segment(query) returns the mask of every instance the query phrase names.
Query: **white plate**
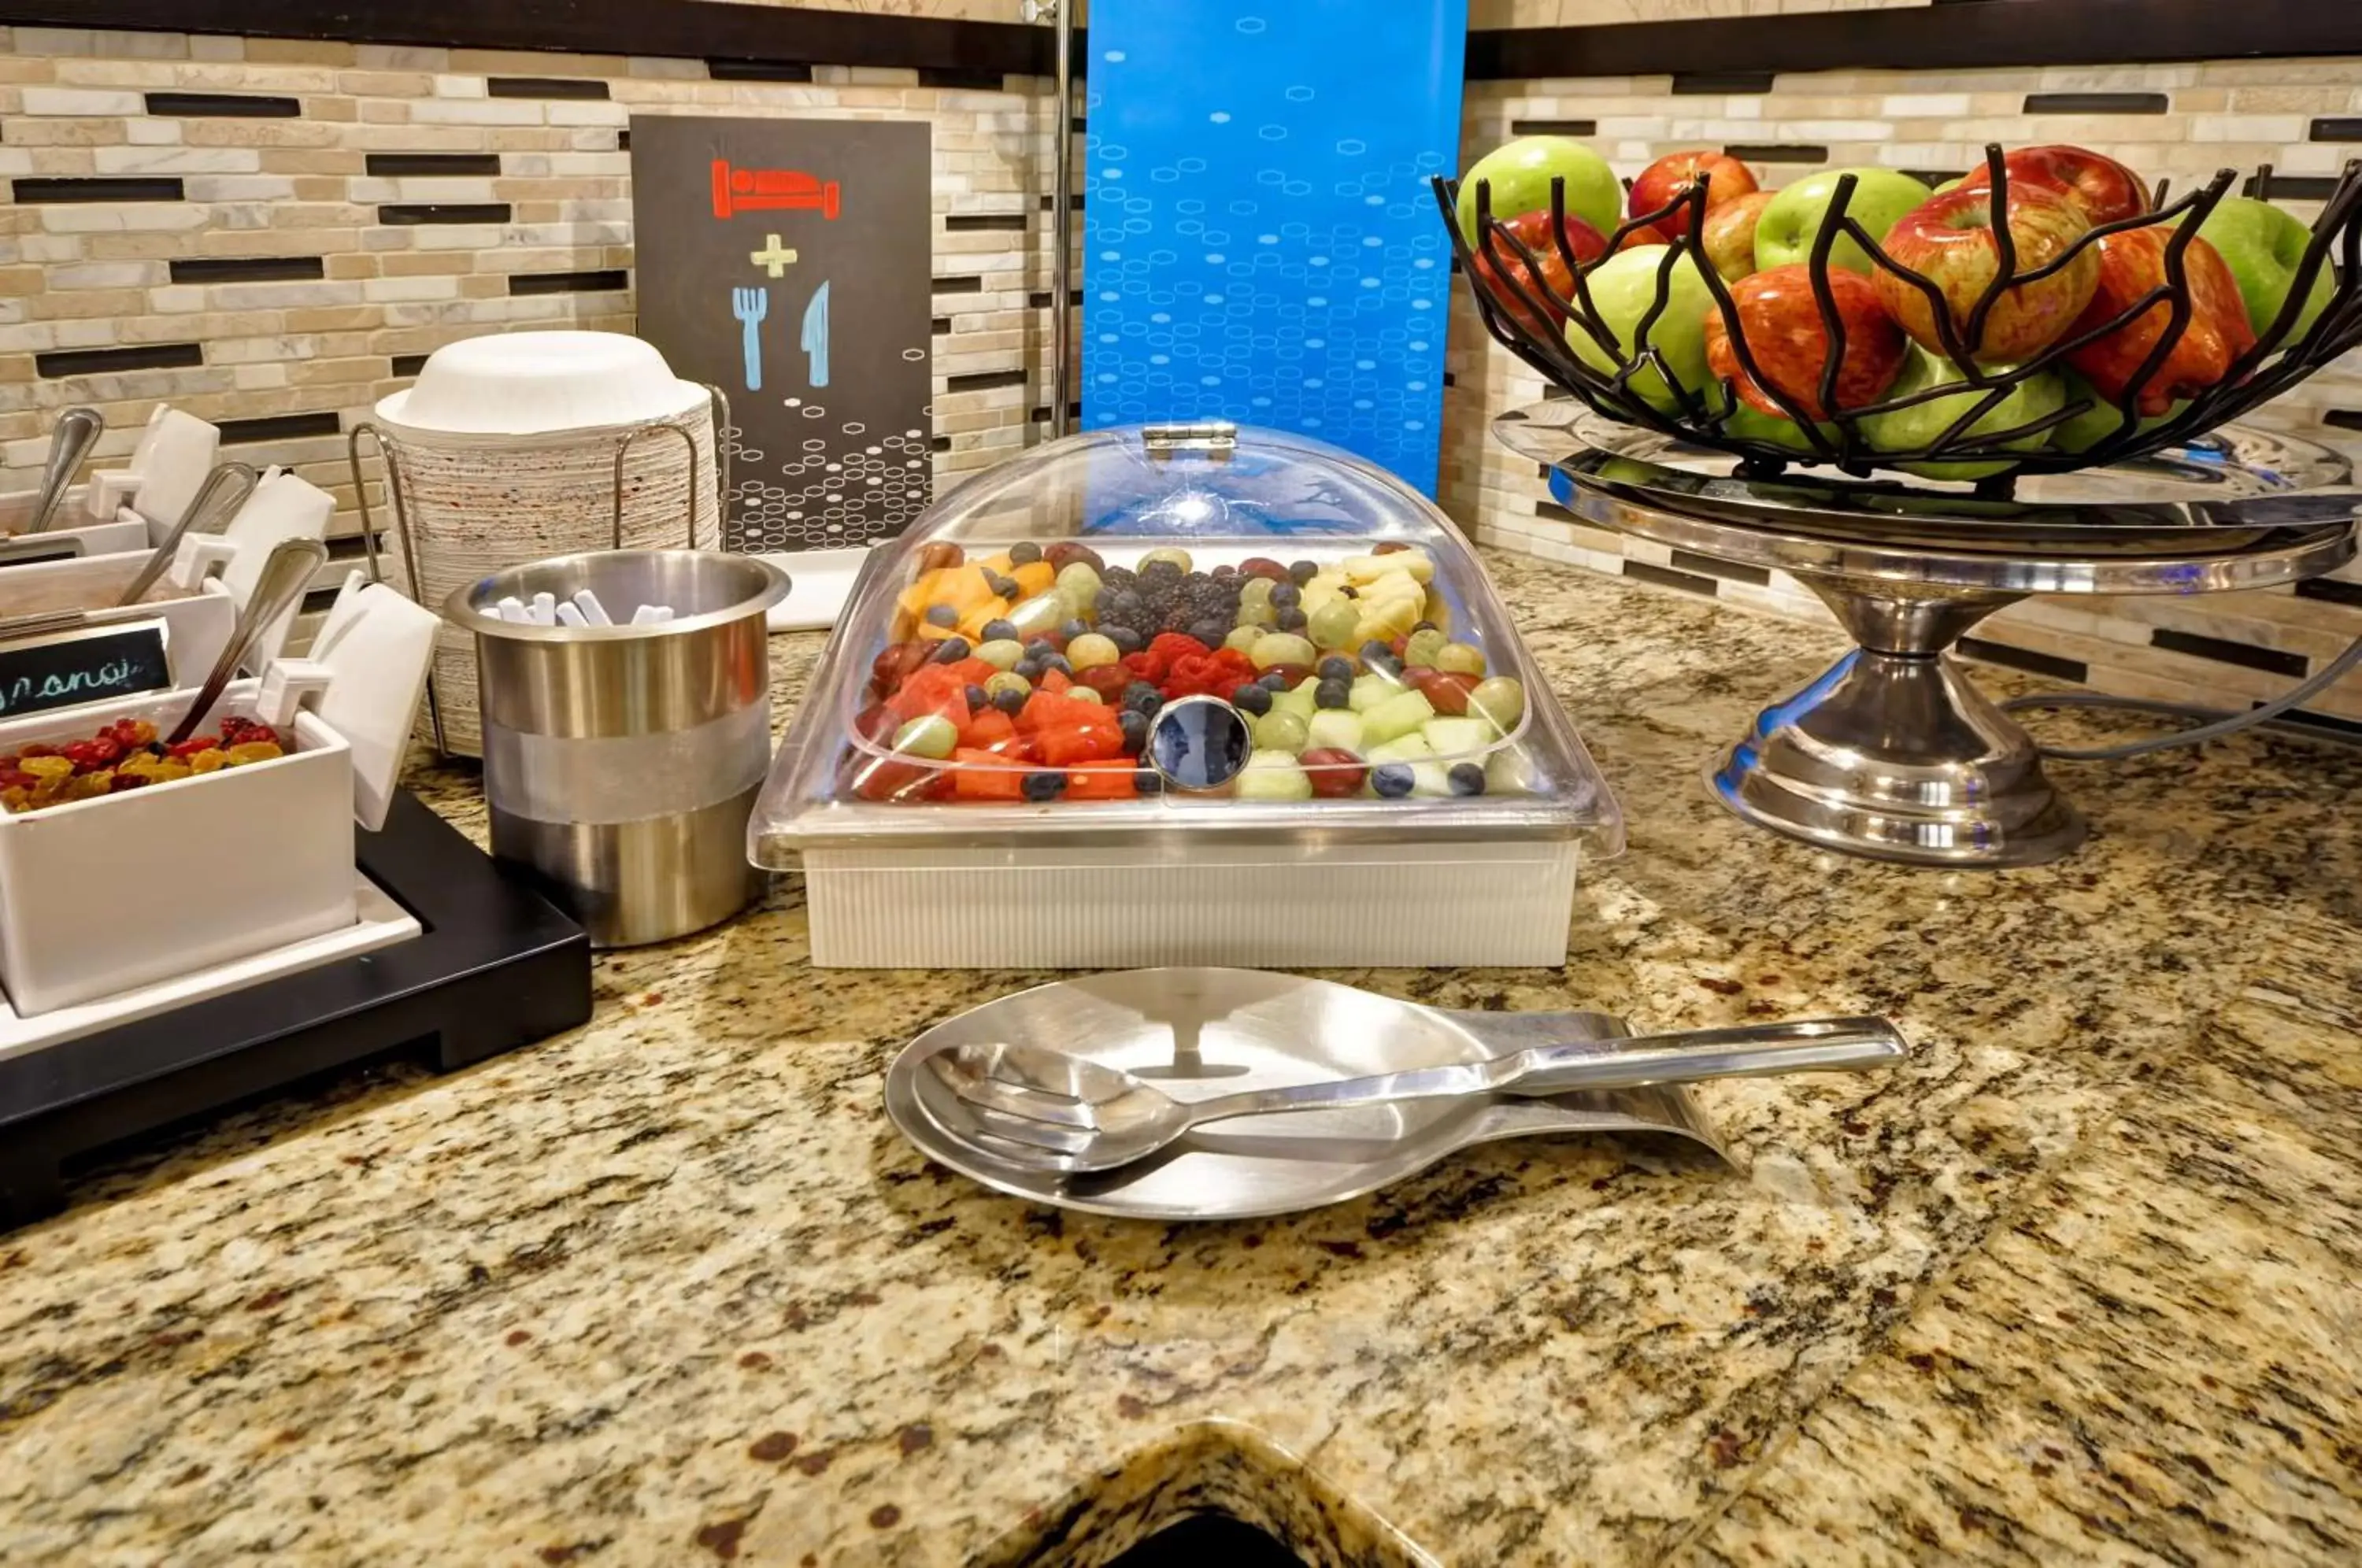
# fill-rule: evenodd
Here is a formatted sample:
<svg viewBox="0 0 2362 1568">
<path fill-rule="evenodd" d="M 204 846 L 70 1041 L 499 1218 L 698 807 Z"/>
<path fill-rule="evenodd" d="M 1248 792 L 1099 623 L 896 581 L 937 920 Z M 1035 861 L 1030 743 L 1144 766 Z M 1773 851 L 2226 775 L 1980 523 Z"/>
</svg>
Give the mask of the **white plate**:
<svg viewBox="0 0 2362 1568">
<path fill-rule="evenodd" d="M 144 986 L 95 1001 L 53 1010 L 31 1019 L 20 1018 L 0 992 L 0 1058 L 12 1057 L 55 1045 L 339 959 L 378 950 L 418 935 L 422 929 L 417 920 L 357 870 L 359 918 L 354 925 L 235 961 Z"/>
<path fill-rule="evenodd" d="M 791 585 L 788 597 L 767 613 L 767 628 L 772 632 L 832 628 L 844 610 L 870 548 L 866 547 L 812 551 L 766 553 L 757 557 L 787 572 Z"/>
</svg>

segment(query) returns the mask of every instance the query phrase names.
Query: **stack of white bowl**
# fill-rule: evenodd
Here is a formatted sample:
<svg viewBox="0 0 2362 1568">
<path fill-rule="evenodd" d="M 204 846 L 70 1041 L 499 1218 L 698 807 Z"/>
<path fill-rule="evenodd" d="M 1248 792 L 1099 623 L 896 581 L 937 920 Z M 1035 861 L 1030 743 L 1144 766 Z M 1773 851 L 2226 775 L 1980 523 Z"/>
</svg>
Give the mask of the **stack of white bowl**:
<svg viewBox="0 0 2362 1568">
<path fill-rule="evenodd" d="M 717 548 L 722 536 L 714 415 L 708 388 L 678 379 L 657 349 L 627 335 L 551 331 L 487 336 L 449 346 L 430 356 L 413 387 L 380 402 L 374 414 L 399 489 L 400 516 L 413 559 L 403 559 L 402 534 L 394 533 L 388 578 L 430 606 L 496 570 L 552 556 L 611 548 Z M 431 695 L 442 748 L 459 755 L 481 755 L 472 634 L 446 626 L 436 647 Z M 615 529 L 615 461 L 627 439 L 621 538 Z M 677 426 L 690 441 L 659 431 L 636 435 L 656 425 Z"/>
</svg>

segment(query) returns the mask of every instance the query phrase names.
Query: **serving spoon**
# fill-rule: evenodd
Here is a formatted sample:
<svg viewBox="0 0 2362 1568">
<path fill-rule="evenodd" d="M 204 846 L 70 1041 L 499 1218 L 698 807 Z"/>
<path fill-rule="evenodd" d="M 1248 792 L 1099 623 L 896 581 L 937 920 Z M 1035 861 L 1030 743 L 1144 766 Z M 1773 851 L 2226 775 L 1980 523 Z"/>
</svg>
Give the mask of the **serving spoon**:
<svg viewBox="0 0 2362 1568">
<path fill-rule="evenodd" d="M 1288 1111 L 1333 1110 L 1418 1100 L 1507 1095 L 1527 1097 L 1803 1071 L 1859 1071 L 1893 1065 L 1907 1055 L 1907 1044 L 1891 1022 L 1877 1017 L 1850 1017 L 1710 1029 L 1654 1035 L 1540 1043 L 1490 1058 L 1183 1101 L 1168 1095 L 1141 1076 L 1046 1045 L 982 1040 L 951 1043 L 923 1060 L 924 1071 L 966 1110 L 978 1138 L 964 1139 L 976 1152 L 1024 1168 L 1064 1173 L 1104 1172 L 1145 1159 L 1206 1122 Z M 1385 1025 L 1387 1007 L 1399 1012 L 1397 1033 L 1410 1038 L 1440 1018 L 1463 1020 L 1492 1015 L 1451 1014 L 1357 992 L 1357 1025 Z M 1498 1015 L 1522 1032 L 1546 1026 L 1548 1015 Z M 1100 977 L 1095 987 L 1124 977 Z"/>
<path fill-rule="evenodd" d="M 23 533 L 39 534 L 49 530 L 76 471 L 105 432 L 105 420 L 99 411 L 83 406 L 65 409 L 56 420 L 40 490 Z"/>
<path fill-rule="evenodd" d="M 268 556 L 251 593 L 218 657 L 186 713 L 163 740 L 168 747 L 188 740 L 204 722 L 257 640 L 303 592 L 329 558 L 326 546 L 318 540 L 299 536 L 280 541 Z"/>
</svg>

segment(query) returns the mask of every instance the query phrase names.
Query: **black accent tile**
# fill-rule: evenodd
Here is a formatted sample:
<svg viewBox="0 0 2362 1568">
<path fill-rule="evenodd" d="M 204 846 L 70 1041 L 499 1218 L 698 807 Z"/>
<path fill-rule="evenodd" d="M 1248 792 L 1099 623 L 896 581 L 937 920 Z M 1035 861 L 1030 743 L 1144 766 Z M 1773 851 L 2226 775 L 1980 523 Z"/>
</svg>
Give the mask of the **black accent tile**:
<svg viewBox="0 0 2362 1568">
<path fill-rule="evenodd" d="M 1776 73 L 1769 71 L 1739 71 L 1736 72 L 1673 72 L 1670 89 L 1673 94 L 1758 94 L 1772 92 Z"/>
<path fill-rule="evenodd" d="M 2140 115 L 2166 113 L 2169 105 L 2167 94 L 2160 93 L 2091 93 L 2028 94 L 2022 107 L 2026 114 L 2114 115 Z"/>
<path fill-rule="evenodd" d="M 2313 141 L 2344 142 L 2362 141 L 2362 117 L 2316 117 L 2311 121 L 2309 138 Z"/>
<path fill-rule="evenodd" d="M 632 144 L 632 134 L 629 128 L 617 131 L 617 150 L 624 151 L 630 151 Z"/>
<path fill-rule="evenodd" d="M 1032 309 L 1046 310 L 1052 307 L 1053 297 L 1048 291 L 1035 291 L 1028 294 L 1028 306 Z M 1085 302 L 1081 289 L 1070 291 L 1069 306 L 1079 306 Z"/>
<path fill-rule="evenodd" d="M 918 70 L 918 84 L 923 88 L 1001 92 L 1007 88 L 1004 73 L 990 71 L 922 67 Z"/>
<path fill-rule="evenodd" d="M 1085 133 L 1087 129 L 1087 120 L 1086 116 L 1077 115 L 1070 117 L 1069 127 L 1071 133 Z"/>
<path fill-rule="evenodd" d="M 946 217 L 945 227 L 948 232 L 1002 231 L 1025 232 L 1029 220 L 1024 213 L 952 214 Z"/>
<path fill-rule="evenodd" d="M 368 153 L 365 160 L 366 173 L 373 177 L 476 177 L 499 176 L 503 171 L 499 155 L 489 153 Z"/>
<path fill-rule="evenodd" d="M 1828 161 L 1829 152 L 1826 146 L 1805 144 L 1734 144 L 1724 147 L 1725 155 L 1746 161 L 1778 163 L 1803 163 L 1820 164 Z"/>
<path fill-rule="evenodd" d="M 2087 680 L 2088 668 L 2084 662 L 2013 646 L 1981 638 L 1963 637 L 1958 646 L 1964 655 L 1988 662 L 2080 684 Z"/>
<path fill-rule="evenodd" d="M 1545 480 L 1551 479 L 1554 471 L 1551 465 L 1537 463 L 1537 477 Z"/>
<path fill-rule="evenodd" d="M 951 436 L 938 435 L 930 438 L 930 450 L 937 453 L 948 451 L 952 448 L 953 442 Z"/>
<path fill-rule="evenodd" d="M 1085 204 L 1084 193 L 1076 192 L 1070 198 L 1070 211 L 1079 212 L 1083 210 Z M 1038 199 L 1041 211 L 1048 212 L 1054 210 L 1054 199 L 1053 195 L 1043 194 Z"/>
<path fill-rule="evenodd" d="M 2362 609 L 2362 584 L 2323 578 L 2304 580 L 2296 584 L 2293 591 L 2296 597 Z"/>
<path fill-rule="evenodd" d="M 323 279 L 326 271 L 322 257 L 285 257 L 281 258 L 237 258 L 172 259 L 169 264 L 171 282 L 176 284 L 210 284 L 257 282 L 310 281 Z"/>
<path fill-rule="evenodd" d="M 487 95 L 495 98 L 533 99 L 607 100 L 611 97 L 609 84 L 603 80 L 590 79 L 492 76 L 487 79 Z"/>
<path fill-rule="evenodd" d="M 35 354 L 36 374 L 48 379 L 160 369 L 193 368 L 204 364 L 200 345 L 193 343 L 169 343 L 100 349 L 63 350 Z"/>
<path fill-rule="evenodd" d="M 706 62 L 710 78 L 716 81 L 796 83 L 809 83 L 813 80 L 811 64 L 772 61 L 709 59 Z"/>
<path fill-rule="evenodd" d="M 560 272 L 511 274 L 509 281 L 509 293 L 513 296 L 622 291 L 630 288 L 630 275 L 626 270 L 613 269 Z"/>
<path fill-rule="evenodd" d="M 950 317 L 944 316 L 932 317 L 931 326 L 931 334 L 934 336 L 946 335 L 952 331 L 952 322 Z"/>
<path fill-rule="evenodd" d="M 1026 384 L 1029 379 L 1028 372 L 1023 368 L 1005 370 L 980 372 L 948 377 L 945 391 L 950 393 L 966 392 Z"/>
<path fill-rule="evenodd" d="M 341 434 L 340 417 L 334 412 L 321 412 L 217 422 L 222 445 L 250 444 L 336 436 Z"/>
<path fill-rule="evenodd" d="M 1456 377 L 1454 373 L 1447 371 L 1443 373 L 1442 381 L 1443 386 L 1448 389 L 1457 387 Z"/>
<path fill-rule="evenodd" d="M 1544 402 L 1573 400 L 1575 393 L 1564 387 L 1552 383 L 1544 385 L 1543 395 Z"/>
<path fill-rule="evenodd" d="M 1712 579 L 1662 568 L 1648 563 L 1627 558 L 1621 563 L 1621 573 L 1626 577 L 1660 586 L 1711 597 L 1718 595 L 1718 584 Z"/>
<path fill-rule="evenodd" d="M 2339 182 L 2334 176 L 2294 176 L 2274 173 L 2269 180 L 2269 199 L 2324 201 L 2334 193 Z M 2251 174 L 2242 184 L 2240 193 L 2252 196 L 2259 194 L 2257 179 Z"/>
<path fill-rule="evenodd" d="M 148 202 L 176 202 L 185 200 L 184 182 L 178 177 L 147 176 L 116 177 L 19 178 L 12 182 L 14 199 L 18 204 Z"/>
<path fill-rule="evenodd" d="M 157 116 L 270 118 L 294 118 L 302 116 L 302 104 L 294 97 L 263 95 L 170 92 L 149 92 L 144 94 L 149 114 Z"/>
<path fill-rule="evenodd" d="M 513 208 L 507 204 L 418 204 L 381 205 L 377 210 L 380 223 L 392 226 L 502 224 L 510 221 Z"/>
<path fill-rule="evenodd" d="M 1692 572 L 1760 586 L 1769 586 L 1771 574 L 1767 569 L 1724 561 L 1676 548 L 1671 552 L 1672 566 Z"/>
<path fill-rule="evenodd" d="M 2323 423 L 2334 427 L 2353 430 L 2362 430 L 2362 410 L 2330 410 L 2323 415 Z"/>
<path fill-rule="evenodd" d="M 931 290 L 933 294 L 977 293 L 983 291 L 983 279 L 979 276 L 961 277 L 936 277 L 932 280 Z"/>
<path fill-rule="evenodd" d="M 2308 660 L 2302 656 L 2224 639 L 2161 627 L 2152 629 L 2151 646 L 2170 651 L 2294 678 L 2302 678 L 2308 671 Z"/>
<path fill-rule="evenodd" d="M 390 374 L 395 378 L 414 378 L 423 369 L 429 356 L 422 354 L 394 356 L 391 360 Z"/>
<path fill-rule="evenodd" d="M 2319 732 L 2320 737 L 2349 744 L 2362 742 L 2362 722 L 2299 709 L 2279 714 L 2274 722 L 2284 726 Z"/>
<path fill-rule="evenodd" d="M 1510 128 L 1513 135 L 1558 135 L 1573 137 L 1589 137 L 1596 134 L 1596 121 L 1593 119 L 1520 119 L 1511 121 Z"/>
<path fill-rule="evenodd" d="M 363 538 L 358 533 L 324 540 L 331 561 L 361 563 L 366 560 L 368 550 Z"/>
</svg>

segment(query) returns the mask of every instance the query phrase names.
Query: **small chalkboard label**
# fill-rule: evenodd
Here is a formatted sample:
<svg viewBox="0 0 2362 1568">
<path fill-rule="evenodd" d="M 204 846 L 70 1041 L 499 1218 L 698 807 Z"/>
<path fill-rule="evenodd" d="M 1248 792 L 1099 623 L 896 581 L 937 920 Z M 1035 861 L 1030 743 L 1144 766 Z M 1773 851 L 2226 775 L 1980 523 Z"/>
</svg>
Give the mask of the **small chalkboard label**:
<svg viewBox="0 0 2362 1568">
<path fill-rule="evenodd" d="M 0 539 L 0 567 L 26 565 L 81 558 L 85 552 L 82 541 L 72 537 L 33 535 Z"/>
<path fill-rule="evenodd" d="M 155 620 L 83 628 L 0 644 L 0 719 L 11 719 L 46 710 L 171 688 L 165 622 Z"/>
</svg>

